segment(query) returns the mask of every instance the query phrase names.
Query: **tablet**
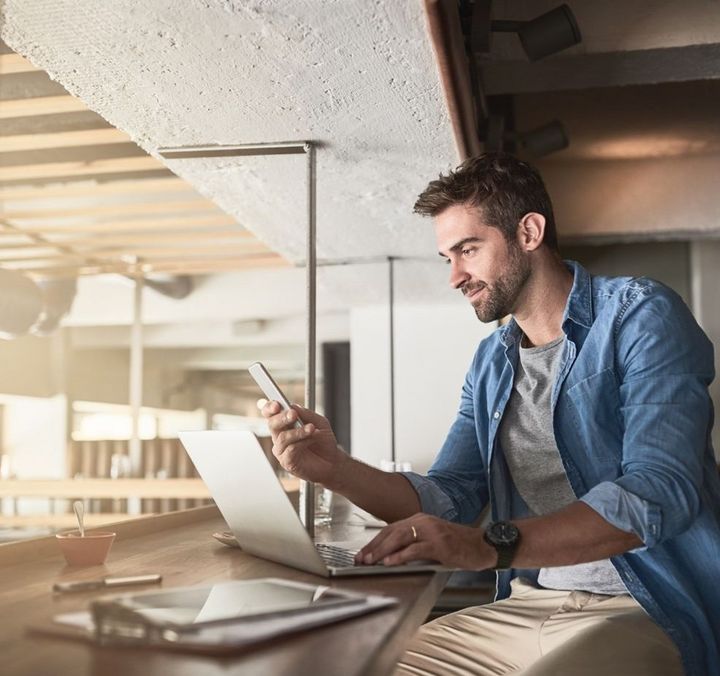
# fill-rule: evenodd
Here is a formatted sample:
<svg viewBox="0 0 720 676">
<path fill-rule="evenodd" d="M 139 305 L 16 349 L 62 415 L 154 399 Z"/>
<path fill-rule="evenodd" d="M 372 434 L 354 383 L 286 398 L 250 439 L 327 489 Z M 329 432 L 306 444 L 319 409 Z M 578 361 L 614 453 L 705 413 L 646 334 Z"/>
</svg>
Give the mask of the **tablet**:
<svg viewBox="0 0 720 676">
<path fill-rule="evenodd" d="M 265 578 L 253 580 L 221 582 L 210 586 L 172 589 L 166 591 L 131 594 L 95 601 L 91 607 L 96 627 L 102 627 L 104 632 L 119 629 L 125 631 L 135 626 L 148 628 L 186 630 L 217 623 L 245 622 L 300 613 L 312 613 L 318 610 L 327 609 L 366 602 L 367 596 L 333 588 L 323 585 L 310 585 L 280 579 Z"/>
</svg>

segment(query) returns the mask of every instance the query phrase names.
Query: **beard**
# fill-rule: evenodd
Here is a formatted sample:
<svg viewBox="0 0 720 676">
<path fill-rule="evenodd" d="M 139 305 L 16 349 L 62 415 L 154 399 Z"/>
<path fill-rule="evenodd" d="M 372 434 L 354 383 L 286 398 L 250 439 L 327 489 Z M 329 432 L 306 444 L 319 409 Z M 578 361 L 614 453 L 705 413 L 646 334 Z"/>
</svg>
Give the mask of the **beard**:
<svg viewBox="0 0 720 676">
<path fill-rule="evenodd" d="M 476 300 L 472 302 L 477 318 L 484 323 L 496 321 L 512 313 L 516 304 L 518 297 L 525 286 L 531 274 L 530 263 L 521 253 L 516 244 L 512 243 L 508 245 L 508 260 L 505 272 L 491 285 L 481 281 L 468 283 L 462 289 L 463 295 L 469 295 L 479 289 L 486 289 L 484 293 Z"/>
</svg>

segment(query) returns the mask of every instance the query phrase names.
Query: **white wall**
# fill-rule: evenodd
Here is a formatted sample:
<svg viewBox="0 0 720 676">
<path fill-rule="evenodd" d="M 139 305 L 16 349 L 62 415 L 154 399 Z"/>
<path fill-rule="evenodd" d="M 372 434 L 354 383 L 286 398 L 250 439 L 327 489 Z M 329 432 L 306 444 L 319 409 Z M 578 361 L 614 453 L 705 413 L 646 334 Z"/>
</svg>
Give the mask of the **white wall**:
<svg viewBox="0 0 720 676">
<path fill-rule="evenodd" d="M 470 306 L 465 301 L 450 305 L 400 305 L 395 308 L 395 389 L 396 415 L 396 460 L 411 462 L 415 471 L 425 472 L 439 449 L 455 416 L 465 373 L 479 341 L 493 330 L 495 325 L 484 325 L 477 320 Z M 354 456 L 372 464 L 379 464 L 380 460 L 390 458 L 390 437 L 389 324 L 387 305 L 351 309 L 351 352 L 352 448 Z"/>
<path fill-rule="evenodd" d="M 0 395 L 0 403 L 2 407 L 2 453 L 10 456 L 12 472 L 20 479 L 59 479 L 66 477 L 66 415 L 67 399 L 62 395 L 46 397 L 27 397 Z M 40 513 L 48 513 L 48 501 L 44 499 L 19 498 L 14 508 L 10 500 L 1 501 L 0 510 L 3 514 L 12 514 L 15 507 L 21 514 Z"/>
</svg>

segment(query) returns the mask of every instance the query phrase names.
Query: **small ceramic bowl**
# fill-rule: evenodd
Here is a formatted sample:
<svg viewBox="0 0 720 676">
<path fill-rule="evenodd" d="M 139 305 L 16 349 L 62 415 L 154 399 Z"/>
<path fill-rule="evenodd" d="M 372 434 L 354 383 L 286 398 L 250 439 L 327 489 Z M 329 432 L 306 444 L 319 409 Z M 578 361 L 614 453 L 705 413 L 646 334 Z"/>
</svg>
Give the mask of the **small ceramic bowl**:
<svg viewBox="0 0 720 676">
<path fill-rule="evenodd" d="M 72 566 L 85 566 L 98 565 L 105 562 L 112 544 L 117 533 L 106 531 L 86 531 L 82 538 L 78 530 L 55 534 L 56 538 L 68 564 Z"/>
</svg>

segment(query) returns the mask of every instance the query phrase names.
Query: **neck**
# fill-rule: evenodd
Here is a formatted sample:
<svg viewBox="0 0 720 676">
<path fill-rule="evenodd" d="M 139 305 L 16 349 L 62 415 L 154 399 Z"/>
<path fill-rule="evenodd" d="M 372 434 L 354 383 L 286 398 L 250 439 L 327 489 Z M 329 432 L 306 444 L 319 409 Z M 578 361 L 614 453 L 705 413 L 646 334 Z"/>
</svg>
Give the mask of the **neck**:
<svg viewBox="0 0 720 676">
<path fill-rule="evenodd" d="M 562 318 L 573 281 L 573 275 L 555 254 L 542 252 L 533 263 L 532 273 L 524 290 L 513 316 L 525 335 L 527 346 L 544 345 L 562 336 Z"/>
</svg>

